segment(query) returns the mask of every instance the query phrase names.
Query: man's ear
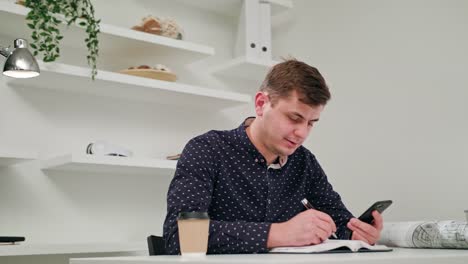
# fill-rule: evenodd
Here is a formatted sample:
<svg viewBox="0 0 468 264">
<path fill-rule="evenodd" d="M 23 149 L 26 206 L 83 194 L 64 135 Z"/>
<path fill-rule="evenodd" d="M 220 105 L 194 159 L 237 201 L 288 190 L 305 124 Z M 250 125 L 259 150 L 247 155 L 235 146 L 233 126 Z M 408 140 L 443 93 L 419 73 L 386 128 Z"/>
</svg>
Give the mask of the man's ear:
<svg viewBox="0 0 468 264">
<path fill-rule="evenodd" d="M 255 109 L 257 116 L 262 116 L 266 105 L 269 101 L 269 98 L 267 93 L 259 91 L 259 92 L 256 93 L 255 98 Z"/>
</svg>

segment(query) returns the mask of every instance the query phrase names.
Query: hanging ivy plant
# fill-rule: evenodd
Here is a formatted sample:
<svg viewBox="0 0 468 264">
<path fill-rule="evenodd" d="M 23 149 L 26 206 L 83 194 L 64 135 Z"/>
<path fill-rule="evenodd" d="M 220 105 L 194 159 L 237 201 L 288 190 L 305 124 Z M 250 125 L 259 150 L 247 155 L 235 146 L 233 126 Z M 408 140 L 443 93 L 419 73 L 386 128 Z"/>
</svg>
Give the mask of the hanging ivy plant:
<svg viewBox="0 0 468 264">
<path fill-rule="evenodd" d="M 55 61 L 60 55 L 60 50 L 59 45 L 64 36 L 60 34 L 59 25 L 63 23 L 70 25 L 76 23 L 81 27 L 85 28 L 87 35 L 85 39 L 86 46 L 88 50 L 87 61 L 92 70 L 91 74 L 93 81 L 97 73 L 97 59 L 99 51 L 98 46 L 98 33 L 101 31 L 99 26 L 100 20 L 95 19 L 93 6 L 90 0 L 25 0 L 25 6 L 31 8 L 26 18 L 28 27 L 32 29 L 32 42 L 30 45 L 34 51 L 34 55 L 42 54 L 44 62 L 50 62 Z"/>
</svg>

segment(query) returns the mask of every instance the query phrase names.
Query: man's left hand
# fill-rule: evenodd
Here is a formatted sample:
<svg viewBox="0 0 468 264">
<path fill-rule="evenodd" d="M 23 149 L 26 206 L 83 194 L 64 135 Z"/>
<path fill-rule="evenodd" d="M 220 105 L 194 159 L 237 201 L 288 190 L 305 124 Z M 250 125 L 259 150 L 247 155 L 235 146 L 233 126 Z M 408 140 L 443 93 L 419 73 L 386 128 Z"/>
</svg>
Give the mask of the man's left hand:
<svg viewBox="0 0 468 264">
<path fill-rule="evenodd" d="M 352 231 L 353 231 L 351 239 L 354 240 L 361 240 L 366 242 L 372 245 L 376 243 L 380 237 L 380 234 L 383 228 L 383 219 L 380 213 L 376 211 L 373 211 L 372 214 L 374 218 L 372 224 L 365 223 L 356 218 L 353 218 L 348 222 L 347 227 Z"/>
</svg>

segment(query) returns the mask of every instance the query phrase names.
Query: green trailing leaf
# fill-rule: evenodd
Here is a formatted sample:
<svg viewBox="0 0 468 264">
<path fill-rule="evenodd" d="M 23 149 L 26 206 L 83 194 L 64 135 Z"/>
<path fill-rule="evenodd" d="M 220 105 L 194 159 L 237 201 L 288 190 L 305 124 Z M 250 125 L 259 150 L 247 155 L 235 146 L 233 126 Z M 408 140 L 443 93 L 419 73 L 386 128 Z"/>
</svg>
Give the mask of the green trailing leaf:
<svg viewBox="0 0 468 264">
<path fill-rule="evenodd" d="M 44 62 L 51 62 L 56 60 L 60 55 L 59 45 L 63 37 L 60 33 L 59 25 L 63 23 L 69 25 L 76 23 L 77 19 L 82 20 L 77 24 L 85 28 L 87 35 L 85 40 L 85 44 L 88 49 L 87 61 L 91 69 L 91 74 L 93 81 L 97 73 L 97 58 L 99 54 L 99 47 L 98 34 L 100 31 L 100 19 L 96 19 L 94 15 L 94 8 L 90 0 L 25 0 L 25 6 L 31 8 L 26 17 L 27 25 L 32 31 L 32 42 L 29 46 L 34 50 L 33 54 L 36 56 L 41 54 Z"/>
</svg>

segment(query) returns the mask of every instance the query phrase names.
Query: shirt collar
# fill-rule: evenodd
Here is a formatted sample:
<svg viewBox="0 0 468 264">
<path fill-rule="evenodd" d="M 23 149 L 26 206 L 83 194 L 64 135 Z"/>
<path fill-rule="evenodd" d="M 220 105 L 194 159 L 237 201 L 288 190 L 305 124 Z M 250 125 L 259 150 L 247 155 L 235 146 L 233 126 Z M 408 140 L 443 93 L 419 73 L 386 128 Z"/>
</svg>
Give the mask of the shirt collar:
<svg viewBox="0 0 468 264">
<path fill-rule="evenodd" d="M 256 148 L 250 140 L 247 134 L 246 129 L 252 123 L 255 118 L 256 117 L 247 117 L 242 123 L 235 131 L 236 134 L 239 139 L 241 146 L 258 161 L 259 160 L 263 160 L 264 158 L 262 155 Z M 286 156 L 279 156 L 273 163 L 268 166 L 268 168 L 276 169 L 280 169 L 281 168 L 287 163 L 288 157 Z"/>
</svg>

